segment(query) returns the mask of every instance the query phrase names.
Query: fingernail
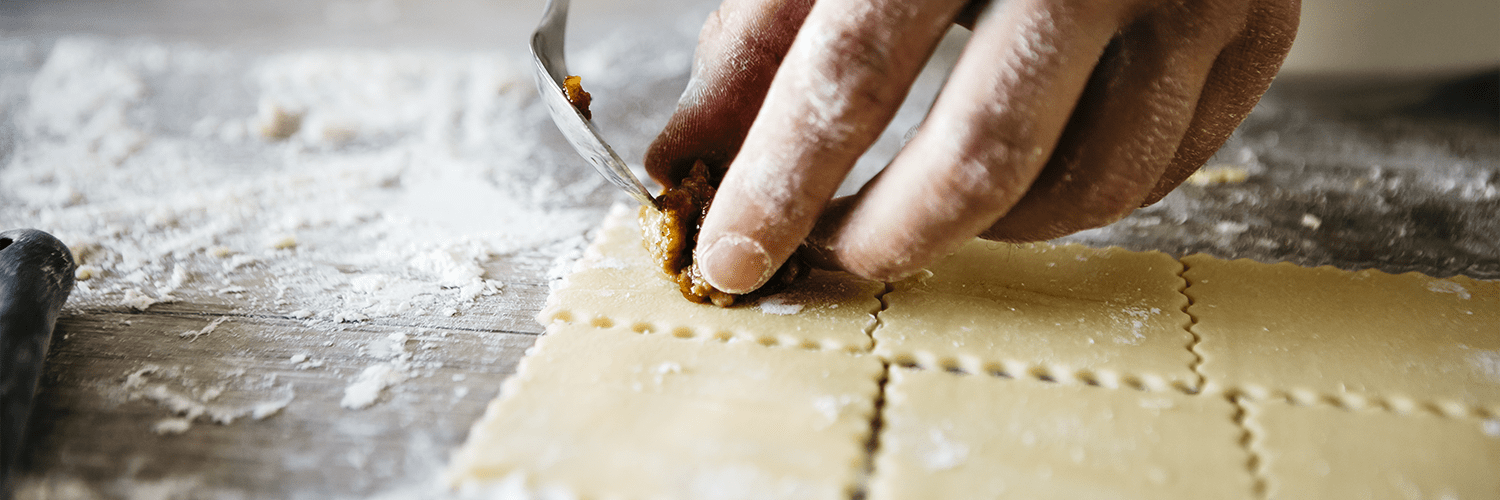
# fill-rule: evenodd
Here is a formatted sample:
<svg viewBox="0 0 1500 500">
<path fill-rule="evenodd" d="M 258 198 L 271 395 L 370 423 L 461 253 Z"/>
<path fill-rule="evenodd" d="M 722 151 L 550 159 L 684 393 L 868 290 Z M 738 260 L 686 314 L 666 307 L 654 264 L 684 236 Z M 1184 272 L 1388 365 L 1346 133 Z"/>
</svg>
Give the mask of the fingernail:
<svg viewBox="0 0 1500 500">
<path fill-rule="evenodd" d="M 758 288 L 767 281 L 772 273 L 770 256 L 759 243 L 745 236 L 731 234 L 723 236 L 709 244 L 698 256 L 698 263 L 705 279 L 716 288 L 725 292 L 737 294 L 748 293 Z"/>
</svg>

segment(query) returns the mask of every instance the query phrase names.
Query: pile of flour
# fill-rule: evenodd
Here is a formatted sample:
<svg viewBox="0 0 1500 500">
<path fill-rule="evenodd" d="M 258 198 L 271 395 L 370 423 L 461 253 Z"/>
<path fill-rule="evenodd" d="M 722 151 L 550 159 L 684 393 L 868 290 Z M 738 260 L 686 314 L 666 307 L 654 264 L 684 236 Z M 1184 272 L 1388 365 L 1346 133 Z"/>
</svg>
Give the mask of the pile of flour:
<svg viewBox="0 0 1500 500">
<path fill-rule="evenodd" d="M 556 245 L 577 245 L 614 193 L 577 159 L 558 157 L 558 140 L 536 99 L 527 61 L 502 53 L 471 54 L 343 50 L 254 55 L 157 44 L 70 38 L 48 45 L 13 39 L 0 44 L 4 65 L 5 140 L 9 145 L 0 174 L 0 227 L 36 227 L 55 234 L 72 248 L 82 265 L 72 307 L 147 307 L 176 300 L 213 301 L 315 321 L 353 321 L 398 315 L 413 317 L 461 314 L 477 297 L 501 294 L 506 286 L 484 267 L 501 255 L 557 253 Z"/>
</svg>

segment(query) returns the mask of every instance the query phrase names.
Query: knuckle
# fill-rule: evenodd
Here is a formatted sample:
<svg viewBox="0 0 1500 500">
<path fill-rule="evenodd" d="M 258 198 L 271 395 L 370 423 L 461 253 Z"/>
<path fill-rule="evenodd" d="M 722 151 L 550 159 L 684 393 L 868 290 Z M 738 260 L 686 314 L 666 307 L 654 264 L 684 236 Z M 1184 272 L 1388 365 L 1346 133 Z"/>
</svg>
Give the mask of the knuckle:
<svg viewBox="0 0 1500 500">
<path fill-rule="evenodd" d="M 1174 46 L 1198 46 L 1221 47 L 1244 28 L 1249 12 L 1249 5 L 1243 0 L 1187 0 L 1160 2 L 1136 19 L 1133 28 L 1146 34 L 1158 43 Z"/>
<path fill-rule="evenodd" d="M 1149 194 L 1154 187 L 1155 179 L 1134 178 L 1105 172 L 1096 179 L 1079 181 L 1064 174 L 1063 188 L 1054 191 L 1047 201 L 1052 204 L 1066 203 L 1071 206 L 1064 213 L 1069 232 L 1099 227 L 1118 221 L 1131 214 Z"/>
<path fill-rule="evenodd" d="M 937 198 L 943 198 L 943 203 L 955 210 L 975 214 L 990 214 L 997 216 L 1011 208 L 1024 193 L 1029 179 L 1024 179 L 1016 172 L 1028 170 L 1028 165 L 1039 161 L 1042 155 L 1041 148 L 1028 145 L 1001 141 L 988 144 L 983 147 L 965 147 L 946 167 L 948 171 L 935 180 Z M 955 213 L 951 217 L 958 218 L 961 214 Z"/>
<path fill-rule="evenodd" d="M 889 83 L 898 70 L 892 47 L 866 32 L 856 30 L 844 32 L 815 35 L 808 51 L 809 92 L 815 97 L 828 102 L 837 102 L 839 110 L 845 113 L 861 113 L 892 108 L 898 105 L 902 96 L 900 90 Z"/>
</svg>

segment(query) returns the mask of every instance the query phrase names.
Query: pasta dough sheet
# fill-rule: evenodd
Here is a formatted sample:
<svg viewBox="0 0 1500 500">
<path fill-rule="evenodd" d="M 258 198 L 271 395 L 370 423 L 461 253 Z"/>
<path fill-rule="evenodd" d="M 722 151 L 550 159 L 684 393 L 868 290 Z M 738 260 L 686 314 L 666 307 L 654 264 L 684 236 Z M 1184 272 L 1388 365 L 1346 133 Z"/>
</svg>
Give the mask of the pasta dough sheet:
<svg viewBox="0 0 1500 500">
<path fill-rule="evenodd" d="M 1379 411 L 1349 411 L 1324 405 L 1296 406 L 1278 402 L 1249 402 L 1248 426 L 1253 430 L 1253 440 L 1267 476 L 1269 499 L 1337 498 L 1379 499 L 1500 499 L 1500 421 L 1442 417 L 1428 413 L 1402 415 Z"/>
<path fill-rule="evenodd" d="M 622 329 L 553 324 L 478 423 L 448 469 L 450 484 L 498 497 L 507 492 L 553 492 L 563 498 L 716 498 L 843 499 L 849 495 L 864 460 L 882 364 L 872 355 L 763 346 L 755 343 L 676 338 L 668 335 L 645 335 Z"/>
<path fill-rule="evenodd" d="M 549 329 L 474 429 L 447 472 L 450 483 L 484 496 L 526 498 L 848 498 L 865 487 L 871 499 L 982 497 L 1047 498 L 1223 498 L 1272 497 L 1445 498 L 1496 497 L 1500 403 L 1500 283 L 1275 265 L 1081 247 L 972 242 L 919 277 L 891 285 L 821 272 L 787 292 L 729 309 L 688 302 L 647 256 L 632 211 L 617 207 L 575 271 L 553 292 L 539 318 Z M 873 420 L 886 375 L 881 427 Z M 874 428 L 881 429 L 873 459 L 866 445 Z"/>
<path fill-rule="evenodd" d="M 1461 277 L 1438 279 L 1414 273 L 1392 275 L 1376 271 L 1347 272 L 1327 267 L 1309 269 L 1287 264 L 1268 265 L 1246 260 L 1226 261 L 1195 255 L 1184 258 L 1192 306 L 1187 310 L 1198 320 L 1192 328 L 1202 339 L 1198 348 L 1205 358 L 1200 371 L 1220 390 L 1239 390 L 1253 396 L 1275 395 L 1307 402 L 1323 398 L 1358 409 L 1379 400 L 1401 412 L 1425 405 L 1456 416 L 1476 412 L 1500 415 L 1500 284 Z"/>
<path fill-rule="evenodd" d="M 1252 480 L 1246 451 L 1239 444 L 1243 431 L 1234 422 L 1235 407 L 1225 398 L 1045 383 L 1027 379 L 1004 379 L 985 375 L 964 376 L 937 370 L 912 370 L 896 368 L 891 371 L 870 499 L 879 500 L 934 498 L 1117 499 L 1219 499 L 1252 498 Z"/>
<path fill-rule="evenodd" d="M 790 345 L 831 350 L 869 351 L 873 343 L 868 331 L 875 325 L 874 313 L 882 307 L 877 296 L 885 291 L 884 283 L 857 278 L 847 274 L 817 271 L 788 291 L 728 309 L 685 301 L 675 283 L 668 280 L 643 247 L 640 229 L 632 212 L 617 205 L 606 219 L 598 237 L 572 275 L 552 293 L 538 320 L 544 324 L 557 321 L 621 326 L 644 332 L 668 333 L 688 337 L 697 336 L 746 339 L 764 343 Z"/>
<path fill-rule="evenodd" d="M 874 333 L 877 354 L 900 363 L 912 362 L 928 367 L 960 367 L 973 374 L 994 371 L 1017 375 L 1039 373 L 1060 381 L 1080 377 L 1107 386 L 1137 383 L 1154 389 L 1195 388 L 1199 379 L 1191 369 L 1196 357 L 1187 347 L 1195 340 L 1187 329 L 1190 319 L 1183 311 L 1188 301 L 1182 294 L 1181 264 L 1165 254 L 1129 252 L 1118 248 L 1096 249 L 1074 245 L 1010 245 L 976 240 L 930 268 L 930 275 L 900 282 L 885 299 L 890 306 L 880 314 L 881 325 Z"/>
</svg>

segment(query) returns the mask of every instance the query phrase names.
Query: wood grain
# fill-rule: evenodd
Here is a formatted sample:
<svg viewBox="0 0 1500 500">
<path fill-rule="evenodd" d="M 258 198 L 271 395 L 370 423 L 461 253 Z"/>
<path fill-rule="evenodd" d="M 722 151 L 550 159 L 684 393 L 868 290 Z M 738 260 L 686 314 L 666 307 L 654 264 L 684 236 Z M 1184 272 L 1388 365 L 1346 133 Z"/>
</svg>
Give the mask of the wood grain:
<svg viewBox="0 0 1500 500">
<path fill-rule="evenodd" d="M 536 336 L 528 332 L 356 323 L 329 330 L 271 316 L 231 315 L 213 331 L 195 339 L 180 337 L 181 332 L 198 331 L 221 316 L 218 312 L 178 312 L 194 305 L 182 302 L 169 310 L 135 314 L 79 311 L 60 320 L 31 428 L 31 450 L 24 467 L 23 490 L 63 493 L 80 484 L 103 494 L 124 496 L 151 486 L 193 497 L 305 498 L 361 495 L 410 488 L 430 489 L 428 482 L 485 407 Z M 152 426 L 179 414 L 145 390 L 128 387 L 129 375 L 153 367 L 145 389 L 159 386 L 190 397 L 218 387 L 223 393 L 205 403 L 209 407 L 236 411 L 295 391 L 295 398 L 277 414 L 259 421 L 246 414 L 229 423 L 215 423 L 201 415 L 181 434 L 155 434 Z M 387 389 L 375 404 L 361 411 L 339 406 L 346 387 L 364 368 L 384 362 L 391 334 L 406 334 L 411 379 Z M 299 368 L 291 357 L 302 354 L 321 366 Z"/>
</svg>

